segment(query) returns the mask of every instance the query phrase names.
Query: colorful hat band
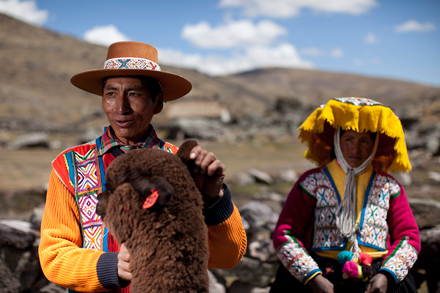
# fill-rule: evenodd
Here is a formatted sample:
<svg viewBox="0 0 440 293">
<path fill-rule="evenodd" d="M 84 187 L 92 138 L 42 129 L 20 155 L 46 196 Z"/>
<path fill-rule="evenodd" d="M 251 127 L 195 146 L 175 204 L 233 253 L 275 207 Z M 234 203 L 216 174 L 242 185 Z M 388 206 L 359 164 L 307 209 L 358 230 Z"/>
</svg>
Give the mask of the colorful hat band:
<svg viewBox="0 0 440 293">
<path fill-rule="evenodd" d="M 146 59 L 138 58 L 125 57 L 123 58 L 118 58 L 108 59 L 104 64 L 104 69 L 141 69 L 150 70 L 161 71 L 160 66 L 156 63 L 150 60 Z"/>
</svg>

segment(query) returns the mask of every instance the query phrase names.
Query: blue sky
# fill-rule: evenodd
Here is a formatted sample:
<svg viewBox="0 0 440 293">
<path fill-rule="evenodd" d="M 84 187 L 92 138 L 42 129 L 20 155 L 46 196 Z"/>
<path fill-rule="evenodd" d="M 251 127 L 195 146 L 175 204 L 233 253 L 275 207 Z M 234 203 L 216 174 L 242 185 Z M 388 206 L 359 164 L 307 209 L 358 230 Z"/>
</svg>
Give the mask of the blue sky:
<svg viewBox="0 0 440 293">
<path fill-rule="evenodd" d="M 440 0 L 214 0 L 163 0 L 157 1 L 72 0 L 0 0 L 0 12 L 8 14 L 27 22 L 64 34 L 105 46 L 115 41 L 126 40 L 146 42 L 158 47 L 160 64 L 196 69 L 210 75 L 223 75 L 265 67 L 289 67 L 306 68 L 404 80 L 436 86 L 440 86 Z"/>
</svg>

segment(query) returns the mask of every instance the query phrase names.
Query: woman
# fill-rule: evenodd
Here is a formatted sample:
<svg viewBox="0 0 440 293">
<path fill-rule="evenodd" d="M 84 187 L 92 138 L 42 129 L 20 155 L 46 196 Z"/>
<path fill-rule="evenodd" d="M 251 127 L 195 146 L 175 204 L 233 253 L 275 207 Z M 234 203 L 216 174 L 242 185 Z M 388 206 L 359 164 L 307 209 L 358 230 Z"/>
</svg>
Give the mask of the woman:
<svg viewBox="0 0 440 293">
<path fill-rule="evenodd" d="M 420 249 L 419 231 L 402 186 L 386 172 L 393 170 L 407 172 L 411 167 L 407 154 L 403 131 L 400 121 L 389 107 L 372 100 L 361 98 L 336 98 L 315 110 L 300 127 L 299 138 L 309 146 L 304 156 L 321 167 L 305 172 L 295 184 L 284 205 L 273 236 L 274 245 L 282 264 L 270 292 L 418 292 L 409 270 L 415 262 Z"/>
</svg>

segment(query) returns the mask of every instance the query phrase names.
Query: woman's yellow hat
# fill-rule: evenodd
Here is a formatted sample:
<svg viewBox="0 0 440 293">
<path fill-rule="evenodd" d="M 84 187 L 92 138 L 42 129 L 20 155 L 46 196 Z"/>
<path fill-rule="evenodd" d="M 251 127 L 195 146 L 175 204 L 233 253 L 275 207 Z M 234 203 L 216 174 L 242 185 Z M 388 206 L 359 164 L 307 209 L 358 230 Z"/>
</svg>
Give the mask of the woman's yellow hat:
<svg viewBox="0 0 440 293">
<path fill-rule="evenodd" d="M 399 119 L 389 107 L 376 101 L 369 99 L 354 97 L 332 98 L 328 103 L 317 108 L 304 122 L 299 128 L 298 138 L 303 142 L 307 142 L 308 148 L 304 155 L 308 159 L 320 166 L 324 165 L 331 161 L 331 153 L 333 149 L 333 140 L 335 129 L 340 126 L 342 130 L 351 130 L 359 132 L 379 132 L 379 143 L 376 154 L 372 163 L 376 169 L 387 172 L 392 171 L 398 171 L 407 172 L 411 170 L 411 165 L 409 160 L 405 141 L 403 128 Z"/>
</svg>

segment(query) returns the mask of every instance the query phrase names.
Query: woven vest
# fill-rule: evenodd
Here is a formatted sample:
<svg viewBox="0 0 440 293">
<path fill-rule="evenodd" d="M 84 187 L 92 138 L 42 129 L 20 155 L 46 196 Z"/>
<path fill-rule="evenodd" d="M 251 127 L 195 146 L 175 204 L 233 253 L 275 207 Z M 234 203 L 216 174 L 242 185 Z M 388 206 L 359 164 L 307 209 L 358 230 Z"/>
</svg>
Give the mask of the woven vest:
<svg viewBox="0 0 440 293">
<path fill-rule="evenodd" d="M 67 150 L 60 154 L 52 163 L 54 169 L 58 176 L 74 197 L 79 210 L 82 236 L 82 248 L 108 252 L 107 241 L 108 231 L 100 217 L 96 213 L 97 196 L 105 190 L 105 175 L 104 156 L 98 156 L 98 151 L 100 148 L 101 136 L 94 141 Z M 155 147 L 172 153 L 176 153 L 178 148 L 172 144 L 159 140 L 160 144 Z"/>
</svg>

